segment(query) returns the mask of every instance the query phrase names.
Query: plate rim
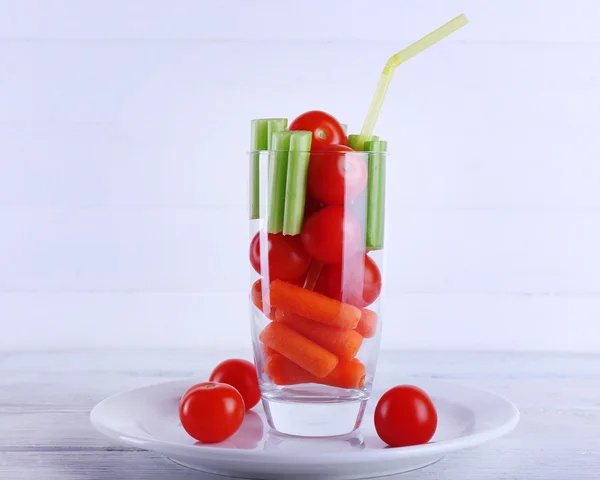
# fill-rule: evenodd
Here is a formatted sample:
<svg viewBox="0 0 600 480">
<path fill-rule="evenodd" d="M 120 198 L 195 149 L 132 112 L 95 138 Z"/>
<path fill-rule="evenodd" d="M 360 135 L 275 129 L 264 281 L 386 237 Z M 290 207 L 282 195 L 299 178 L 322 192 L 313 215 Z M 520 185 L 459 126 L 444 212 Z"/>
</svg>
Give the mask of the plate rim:
<svg viewBox="0 0 600 480">
<path fill-rule="evenodd" d="M 516 405 L 504 396 L 483 388 L 464 385 L 458 382 L 441 379 L 412 377 L 412 381 L 441 384 L 486 395 L 504 404 L 508 411 L 506 420 L 500 425 L 483 431 L 448 440 L 405 447 L 361 450 L 360 455 L 350 455 L 346 452 L 325 453 L 316 455 L 297 452 L 292 455 L 282 452 L 270 452 L 264 450 L 225 448 L 208 445 L 190 445 L 171 442 L 154 438 L 126 434 L 106 424 L 102 417 L 102 410 L 112 403 L 134 393 L 159 388 L 170 388 L 181 387 L 182 392 L 190 386 L 190 379 L 169 380 L 131 389 L 109 396 L 94 406 L 90 413 L 90 421 L 94 428 L 104 435 L 118 442 L 134 447 L 156 452 L 169 457 L 192 458 L 202 459 L 208 456 L 211 461 L 220 461 L 234 458 L 236 461 L 259 462 L 269 462 L 273 464 L 305 464 L 309 461 L 311 465 L 329 464 L 341 462 L 354 464 L 372 461 L 384 461 L 444 454 L 454 451 L 470 448 L 501 437 L 511 432 L 518 425 L 521 415 Z"/>
</svg>

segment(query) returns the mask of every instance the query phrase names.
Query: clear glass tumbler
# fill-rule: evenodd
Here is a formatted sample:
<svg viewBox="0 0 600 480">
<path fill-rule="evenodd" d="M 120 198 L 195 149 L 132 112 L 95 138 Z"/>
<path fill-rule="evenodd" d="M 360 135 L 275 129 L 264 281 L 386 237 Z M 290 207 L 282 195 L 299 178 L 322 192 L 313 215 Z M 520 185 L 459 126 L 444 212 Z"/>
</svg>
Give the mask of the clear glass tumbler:
<svg viewBox="0 0 600 480">
<path fill-rule="evenodd" d="M 249 304 L 254 355 L 264 406 L 269 424 L 275 430 L 288 435 L 322 437 L 348 434 L 359 427 L 371 392 L 378 356 L 382 325 L 382 292 L 385 179 L 385 147 L 370 151 L 260 151 L 250 152 L 250 247 L 251 279 Z"/>
</svg>

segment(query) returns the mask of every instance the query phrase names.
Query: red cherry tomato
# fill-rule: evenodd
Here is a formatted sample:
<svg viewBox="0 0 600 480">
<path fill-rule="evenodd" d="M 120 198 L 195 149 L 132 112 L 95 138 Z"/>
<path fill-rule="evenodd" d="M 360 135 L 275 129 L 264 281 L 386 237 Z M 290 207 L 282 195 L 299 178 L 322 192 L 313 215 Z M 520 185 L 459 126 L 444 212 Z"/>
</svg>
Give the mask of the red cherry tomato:
<svg viewBox="0 0 600 480">
<path fill-rule="evenodd" d="M 319 278 L 315 287 L 315 291 L 345 303 L 351 304 L 359 308 L 363 308 L 373 303 L 379 296 L 382 286 L 382 279 L 380 271 L 373 259 L 366 254 L 356 256 L 342 264 L 327 265 L 323 266 Z"/>
<path fill-rule="evenodd" d="M 305 223 L 301 235 L 302 242 L 306 250 L 312 257 L 325 264 L 340 263 L 346 258 L 355 255 L 363 246 L 364 242 L 360 222 L 350 210 L 340 206 L 328 206 L 313 214 Z"/>
<path fill-rule="evenodd" d="M 228 384 L 235 388 L 241 395 L 245 404 L 246 410 L 250 410 L 260 401 L 261 395 L 257 375 L 254 364 L 246 360 L 240 359 L 229 359 L 220 363 L 213 371 L 209 380 L 212 382 Z"/>
<path fill-rule="evenodd" d="M 312 197 L 307 191 L 305 200 L 304 217 L 305 221 L 307 219 L 314 213 L 322 208 L 321 202 Z"/>
<path fill-rule="evenodd" d="M 310 264 L 310 257 L 305 250 L 299 236 L 285 236 L 282 234 L 268 234 L 268 248 L 269 280 L 272 281 L 278 279 L 285 281 L 292 282 L 297 280 L 305 274 Z M 258 232 L 251 241 L 250 250 L 250 260 L 251 264 L 257 273 L 261 273 L 260 262 L 260 235 Z"/>
<path fill-rule="evenodd" d="M 315 110 L 303 113 L 291 122 L 289 126 L 289 130 L 303 130 L 312 132 L 312 139 L 311 150 L 316 150 L 332 144 L 347 145 L 347 138 L 342 126 L 333 116 L 325 112 Z"/>
<path fill-rule="evenodd" d="M 367 168 L 359 152 L 355 152 L 349 147 L 342 145 L 330 145 L 312 153 L 309 165 L 307 181 L 307 187 L 312 197 L 326 204 L 342 205 L 356 198 L 364 189 L 367 183 Z"/>
<path fill-rule="evenodd" d="M 180 399 L 180 407 L 188 395 L 197 389 L 202 388 L 203 388 L 205 382 L 204 382 L 197 384 L 193 385 L 186 390 Z"/>
<path fill-rule="evenodd" d="M 240 427 L 243 421 L 245 412 L 244 402 L 239 392 L 230 385 L 210 382 L 205 382 L 190 388 L 183 397 L 180 403 L 179 412 L 180 419 L 183 427 L 190 436 L 202 443 L 216 443 L 224 441 L 236 432 Z"/>
<path fill-rule="evenodd" d="M 393 447 L 417 445 L 427 443 L 433 436 L 437 427 L 437 414 L 433 403 L 428 395 L 418 387 L 407 385 L 401 385 L 388 390 L 381 398 L 377 404 L 374 416 L 375 427 L 379 436 L 384 442 Z"/>
</svg>

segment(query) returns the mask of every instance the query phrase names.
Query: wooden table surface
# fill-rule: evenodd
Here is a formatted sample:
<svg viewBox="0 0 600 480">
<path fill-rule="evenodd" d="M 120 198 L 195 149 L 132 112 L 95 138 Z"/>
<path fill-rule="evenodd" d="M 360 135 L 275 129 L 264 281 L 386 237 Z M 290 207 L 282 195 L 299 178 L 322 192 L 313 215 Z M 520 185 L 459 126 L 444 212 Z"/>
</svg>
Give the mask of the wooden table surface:
<svg viewBox="0 0 600 480">
<path fill-rule="evenodd" d="M 185 469 L 155 454 L 117 445 L 97 433 L 90 425 L 89 412 L 94 405 L 106 397 L 124 390 L 173 379 L 203 377 L 221 359 L 234 356 L 250 357 L 246 351 L 136 350 L 99 350 L 95 351 L 26 352 L 0 353 L 0 479 L 5 480 L 151 480 L 221 479 L 225 478 Z M 435 465 L 397 478 L 423 480 L 502 480 L 506 479 L 551 480 L 600 479 L 600 355 L 410 352 L 383 352 L 379 370 L 393 370 L 405 375 L 449 379 L 468 385 L 486 388 L 508 397 L 518 405 L 522 415 L 521 422 L 514 432 L 503 438 L 477 448 L 451 454 Z"/>
</svg>

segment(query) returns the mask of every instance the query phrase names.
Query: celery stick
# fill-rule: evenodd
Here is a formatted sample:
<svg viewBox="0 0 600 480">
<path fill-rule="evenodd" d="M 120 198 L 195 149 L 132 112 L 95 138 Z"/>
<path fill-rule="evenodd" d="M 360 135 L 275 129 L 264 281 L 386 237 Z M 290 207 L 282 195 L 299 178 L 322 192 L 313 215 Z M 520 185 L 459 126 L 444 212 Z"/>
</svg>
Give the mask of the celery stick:
<svg viewBox="0 0 600 480">
<path fill-rule="evenodd" d="M 250 219 L 259 219 L 259 192 L 260 156 L 259 151 L 268 149 L 268 119 L 255 119 L 251 121 L 251 145 L 252 157 L 250 173 Z"/>
<path fill-rule="evenodd" d="M 252 159 L 250 171 L 250 219 L 259 219 L 260 177 L 260 154 L 257 152 L 271 149 L 270 148 L 272 133 L 287 129 L 287 118 L 274 118 L 272 119 L 255 119 L 251 121 L 251 143 Z"/>
<path fill-rule="evenodd" d="M 366 247 L 370 250 L 377 250 L 383 248 L 384 231 L 385 197 L 385 153 L 387 150 L 387 142 L 380 140 L 365 142 L 365 151 L 369 151 L 368 158 L 367 208 L 366 223 Z"/>
<path fill-rule="evenodd" d="M 296 235 L 300 233 L 302 226 L 304 213 L 308 166 L 309 166 L 312 133 L 308 131 L 293 131 L 290 140 L 290 149 L 287 172 L 287 178 L 285 196 L 285 209 L 283 227 L 283 235 Z"/>
<path fill-rule="evenodd" d="M 273 133 L 269 159 L 269 208 L 268 229 L 269 233 L 280 233 L 283 229 L 288 162 L 290 142 L 292 132 L 288 131 L 282 131 Z"/>
<path fill-rule="evenodd" d="M 357 143 L 360 136 L 361 135 L 355 134 L 350 134 L 352 135 L 348 135 L 347 140 L 348 138 L 348 146 L 353 149 L 355 149 Z M 379 140 L 378 136 L 374 135 L 370 137 L 368 141 L 374 141 Z"/>
<path fill-rule="evenodd" d="M 342 127 L 345 134 L 347 135 L 348 127 L 348 125 L 346 124 L 340 124 Z"/>
<path fill-rule="evenodd" d="M 353 149 L 355 149 L 356 143 L 359 137 L 360 136 L 356 134 L 352 134 L 347 136 L 348 146 Z"/>
<path fill-rule="evenodd" d="M 268 124 L 267 141 L 267 149 L 269 150 L 271 149 L 273 134 L 281 131 L 285 131 L 287 128 L 288 120 L 285 118 L 269 118 L 271 119 L 266 119 Z"/>
</svg>

